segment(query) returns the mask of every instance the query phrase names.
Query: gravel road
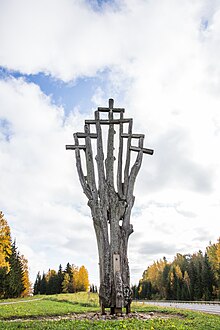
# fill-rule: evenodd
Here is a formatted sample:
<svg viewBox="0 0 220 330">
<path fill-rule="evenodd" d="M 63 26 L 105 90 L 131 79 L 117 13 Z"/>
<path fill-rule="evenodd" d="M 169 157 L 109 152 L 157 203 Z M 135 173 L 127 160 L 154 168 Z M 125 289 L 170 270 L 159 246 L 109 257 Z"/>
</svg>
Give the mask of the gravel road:
<svg viewBox="0 0 220 330">
<path fill-rule="evenodd" d="M 220 315 L 220 302 L 212 302 L 214 301 L 206 302 L 175 302 L 163 301 L 165 302 L 159 301 L 139 301 L 143 303 L 143 302 L 149 305 L 153 305 L 165 307 L 170 307 L 184 309 L 199 311 L 213 314 L 217 314 Z"/>
</svg>

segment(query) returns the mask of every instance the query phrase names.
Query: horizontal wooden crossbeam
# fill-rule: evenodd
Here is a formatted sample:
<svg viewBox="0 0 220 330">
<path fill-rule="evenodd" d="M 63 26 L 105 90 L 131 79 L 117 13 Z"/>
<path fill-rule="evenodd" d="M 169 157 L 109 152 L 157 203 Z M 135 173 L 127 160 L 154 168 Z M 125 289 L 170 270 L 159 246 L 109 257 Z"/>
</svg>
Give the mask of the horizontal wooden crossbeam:
<svg viewBox="0 0 220 330">
<path fill-rule="evenodd" d="M 126 119 L 122 119 L 106 120 L 101 120 L 103 119 L 97 120 L 85 120 L 85 124 L 96 124 L 98 122 L 103 125 L 118 124 L 124 123 L 128 123 L 133 119 L 129 119 L 130 118 Z"/>
<path fill-rule="evenodd" d="M 83 132 L 79 132 L 75 134 L 77 135 L 76 136 L 79 138 L 86 138 L 88 136 L 91 138 L 97 138 L 97 134 L 95 133 L 90 133 L 88 134 Z"/>
<path fill-rule="evenodd" d="M 111 109 L 106 107 L 98 107 L 98 111 L 101 112 L 108 112 L 112 111 L 114 113 L 119 113 L 123 112 L 124 114 L 125 110 L 124 108 L 115 108 Z"/>
<path fill-rule="evenodd" d="M 133 146 L 132 147 L 131 145 L 130 150 L 138 152 L 141 151 L 146 154 L 148 154 L 153 155 L 154 151 L 155 150 L 150 149 L 137 147 Z"/>
<path fill-rule="evenodd" d="M 91 138 L 97 138 L 98 135 L 95 133 L 89 133 L 89 134 L 82 132 L 79 132 L 75 133 L 78 138 L 86 138 L 88 136 Z M 122 132 L 121 137 L 125 138 L 129 138 L 130 137 L 136 139 L 143 138 L 146 136 L 143 134 L 133 134 L 123 133 Z"/>
<path fill-rule="evenodd" d="M 66 145 L 66 150 L 72 150 L 81 149 L 85 150 L 86 148 L 86 146 L 84 145 Z"/>
<path fill-rule="evenodd" d="M 144 153 L 152 155 L 154 151 L 155 150 L 150 149 L 137 147 L 133 146 L 131 146 L 130 149 L 131 151 L 135 151 L 137 152 L 142 151 Z M 85 150 L 86 148 L 86 146 L 84 145 L 66 145 L 66 150 L 74 150 L 78 149 Z"/>
<path fill-rule="evenodd" d="M 142 138 L 146 137 L 145 136 L 144 134 L 131 134 L 123 133 L 122 132 L 121 137 L 125 138 L 129 138 L 129 137 L 137 139 Z"/>
</svg>

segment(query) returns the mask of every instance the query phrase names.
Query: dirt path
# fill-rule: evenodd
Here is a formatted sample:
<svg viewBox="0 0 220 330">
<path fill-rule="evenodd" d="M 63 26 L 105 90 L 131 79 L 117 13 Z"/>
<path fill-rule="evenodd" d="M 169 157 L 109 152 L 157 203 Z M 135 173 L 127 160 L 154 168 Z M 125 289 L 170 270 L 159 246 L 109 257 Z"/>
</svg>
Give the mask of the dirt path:
<svg viewBox="0 0 220 330">
<path fill-rule="evenodd" d="M 41 300 L 44 298 L 36 298 L 38 299 L 26 300 L 13 301 L 9 302 L 0 302 L 0 305 L 6 305 L 13 304 L 24 303 L 29 302 L 27 303 Z"/>
<path fill-rule="evenodd" d="M 79 314 L 75 313 L 66 315 L 54 316 L 45 316 L 39 317 L 41 316 L 22 318 L 16 318 L 6 319 L 3 321 L 12 322 L 26 322 L 35 320 L 40 321 L 45 321 L 52 320 L 50 321 L 69 320 L 84 320 L 97 321 L 104 320 L 102 321 L 109 320 L 119 320 L 133 319 L 146 320 L 158 318 L 162 319 L 177 318 L 181 318 L 185 317 L 179 314 L 171 314 L 159 313 L 155 312 L 145 313 L 141 312 L 141 313 L 134 312 L 127 315 L 126 314 L 118 315 L 112 315 L 108 314 L 104 315 L 101 315 L 101 313 L 83 313 Z"/>
</svg>

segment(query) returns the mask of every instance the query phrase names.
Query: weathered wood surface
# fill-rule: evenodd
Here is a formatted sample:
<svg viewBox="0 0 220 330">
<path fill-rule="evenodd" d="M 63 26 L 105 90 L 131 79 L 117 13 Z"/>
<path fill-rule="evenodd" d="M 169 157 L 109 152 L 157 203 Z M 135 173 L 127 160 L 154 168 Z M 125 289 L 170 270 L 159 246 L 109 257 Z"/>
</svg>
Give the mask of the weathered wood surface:
<svg viewBox="0 0 220 330">
<path fill-rule="evenodd" d="M 103 314 L 106 308 L 111 308 L 111 313 L 120 312 L 124 306 L 128 314 L 130 312 L 131 294 L 129 265 L 127 256 L 128 242 L 129 236 L 133 231 L 133 227 L 130 221 L 131 212 L 134 202 L 134 198 L 133 194 L 135 181 L 142 163 L 143 153 L 153 154 L 153 150 L 143 148 L 144 134 L 133 134 L 132 131 L 133 120 L 124 118 L 124 108 L 114 108 L 114 100 L 110 99 L 108 108 L 99 108 L 95 112 L 95 120 L 85 120 L 84 132 L 79 132 L 74 134 L 75 145 L 67 145 L 65 149 L 75 150 L 76 164 L 80 182 L 84 192 L 88 199 L 88 206 L 90 207 L 97 240 L 99 259 L 100 283 L 99 296 Z M 107 154 L 104 156 L 102 124 L 108 125 L 107 140 Z M 118 139 L 117 167 L 117 173 L 114 173 L 115 151 L 116 138 Z M 83 173 L 81 155 L 83 151 L 86 161 L 86 174 Z M 100 119 L 100 112 L 108 112 L 108 120 Z M 133 151 L 137 153 L 135 162 L 131 165 L 131 152 Z M 97 143 L 97 149 L 93 151 L 91 139 L 96 139 Z M 126 148 L 126 157 L 124 169 L 123 168 L 123 148 Z M 119 137 L 116 137 L 115 131 L 114 125 L 119 125 Z M 90 133 L 90 125 L 95 125 L 96 133 Z M 132 139 L 138 139 L 138 147 L 132 145 Z M 79 138 L 84 138 L 86 143 L 79 145 Z M 114 119 L 114 113 L 120 113 L 120 119 Z M 128 132 L 123 131 L 125 123 L 128 123 Z M 95 171 L 97 171 L 98 180 L 96 181 Z M 116 188 L 114 180 L 116 176 Z M 96 161 L 96 167 L 94 163 L 94 158 Z M 95 157 L 92 155 L 96 153 Z"/>
</svg>

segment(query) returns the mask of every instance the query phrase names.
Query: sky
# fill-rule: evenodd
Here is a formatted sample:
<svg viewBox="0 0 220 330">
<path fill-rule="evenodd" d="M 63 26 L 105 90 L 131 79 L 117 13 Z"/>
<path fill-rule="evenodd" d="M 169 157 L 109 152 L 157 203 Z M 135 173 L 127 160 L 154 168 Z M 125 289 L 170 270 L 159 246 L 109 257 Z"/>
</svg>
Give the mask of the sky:
<svg viewBox="0 0 220 330">
<path fill-rule="evenodd" d="M 69 262 L 79 266 L 83 264 L 88 270 L 91 283 L 98 284 L 98 262 L 96 240 L 89 208 L 79 182 L 75 164 L 74 152 L 65 150 L 65 144 L 73 144 L 72 133 L 83 130 L 84 120 L 93 118 L 93 113 L 98 106 L 108 106 L 108 98 L 114 98 L 116 107 L 125 107 L 127 116 L 134 118 L 134 133 L 145 133 L 145 147 L 155 151 L 153 156 L 145 155 L 135 188 L 135 201 L 131 221 L 135 229 L 129 240 L 129 259 L 132 284 L 137 283 L 145 269 L 155 260 L 165 257 L 171 261 L 176 253 L 191 254 L 200 250 L 204 251 L 210 241 L 214 243 L 220 235 L 220 157 L 219 153 L 220 131 L 220 2 L 216 0 L 120 0 L 116 1 L 76 0 L 0 0 L 0 180 L 1 184 L 0 207 L 8 222 L 20 252 L 26 256 L 29 262 L 31 281 L 35 280 L 37 272 L 58 269 L 59 264 L 65 265 Z"/>
</svg>

